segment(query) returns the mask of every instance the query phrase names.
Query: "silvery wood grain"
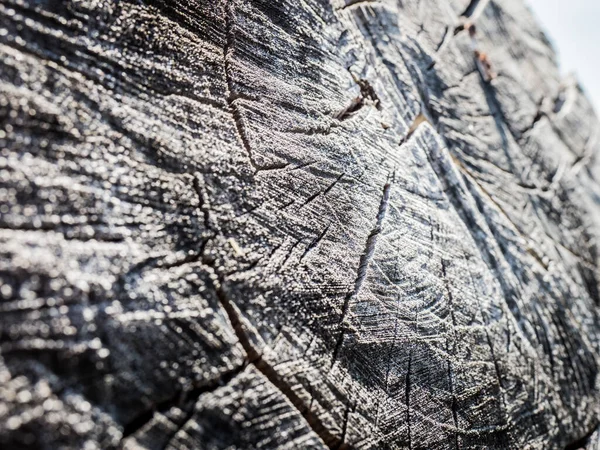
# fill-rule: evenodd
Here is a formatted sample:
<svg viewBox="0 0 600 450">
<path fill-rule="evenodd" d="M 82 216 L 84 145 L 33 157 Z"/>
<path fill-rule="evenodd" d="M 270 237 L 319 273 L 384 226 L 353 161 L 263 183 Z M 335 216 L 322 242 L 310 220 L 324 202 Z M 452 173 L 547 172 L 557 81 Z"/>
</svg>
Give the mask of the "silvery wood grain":
<svg viewBox="0 0 600 450">
<path fill-rule="evenodd" d="M 3 448 L 168 449 L 200 448 L 461 449 L 563 449 L 597 445 L 599 337 L 598 310 L 599 131 L 596 115 L 575 81 L 561 78 L 553 51 L 523 1 L 408 0 L 354 1 L 333 0 L 103 1 L 1 0 L 0 9 L 0 443 Z"/>
</svg>

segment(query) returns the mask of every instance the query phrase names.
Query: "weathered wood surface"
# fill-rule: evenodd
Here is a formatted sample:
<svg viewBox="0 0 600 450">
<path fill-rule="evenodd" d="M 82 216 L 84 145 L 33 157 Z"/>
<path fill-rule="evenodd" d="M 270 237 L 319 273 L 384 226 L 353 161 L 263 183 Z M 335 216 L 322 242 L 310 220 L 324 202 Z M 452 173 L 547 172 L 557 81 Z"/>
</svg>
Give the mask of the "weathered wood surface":
<svg viewBox="0 0 600 450">
<path fill-rule="evenodd" d="M 598 247 L 600 187 L 598 120 L 575 81 L 560 79 L 553 51 L 522 1 L 414 0 L 403 1 L 293 0 L 148 1 L 88 0 L 0 0 L 0 296 L 0 447 L 5 448 L 213 448 L 443 449 L 448 448 L 597 448 L 599 409 Z M 488 54 L 478 64 L 475 50 Z"/>
</svg>

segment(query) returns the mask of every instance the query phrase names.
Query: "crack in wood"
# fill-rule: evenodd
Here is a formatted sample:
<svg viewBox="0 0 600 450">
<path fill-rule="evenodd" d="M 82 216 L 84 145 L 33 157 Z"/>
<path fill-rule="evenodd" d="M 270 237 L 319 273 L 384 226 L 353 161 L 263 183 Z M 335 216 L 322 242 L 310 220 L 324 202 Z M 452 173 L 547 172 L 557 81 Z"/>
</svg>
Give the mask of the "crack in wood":
<svg viewBox="0 0 600 450">
<path fill-rule="evenodd" d="M 235 16 L 235 12 L 233 0 L 227 0 L 224 5 L 226 9 L 225 19 L 226 39 L 223 49 L 224 61 L 224 69 L 227 87 L 228 91 L 226 101 L 234 122 L 238 136 L 247 154 L 251 165 L 257 172 L 259 168 L 254 160 L 253 154 L 240 111 L 236 104 L 237 98 L 235 92 L 234 82 L 231 75 L 230 58 L 234 48 L 235 40 L 233 29 L 233 24 Z"/>
<path fill-rule="evenodd" d="M 234 0 L 226 0 L 225 4 L 226 12 L 225 16 L 226 40 L 223 48 L 224 66 L 224 70 L 227 88 L 226 103 L 233 119 L 237 134 L 247 155 L 250 164 L 256 173 L 263 171 L 278 170 L 289 166 L 290 162 L 276 163 L 268 165 L 259 164 L 256 159 L 247 131 L 241 111 L 237 104 L 239 99 L 243 100 L 247 98 L 243 94 L 236 92 L 235 85 L 232 75 L 231 60 L 234 49 L 235 43 L 234 23 L 235 19 L 235 9 Z"/>
<path fill-rule="evenodd" d="M 412 357 L 412 347 L 409 351 L 406 376 L 405 379 L 405 394 L 406 414 L 406 418 L 408 438 L 408 446 L 409 450 L 412 450 L 412 436 L 411 421 L 410 402 L 411 382 L 410 377 L 411 373 Z"/>
<path fill-rule="evenodd" d="M 345 173 L 341 173 L 338 177 L 323 190 L 321 192 L 321 190 L 310 196 L 300 205 L 298 209 L 301 209 L 313 201 L 318 197 L 320 196 L 324 196 L 333 189 L 338 182 L 344 177 Z"/>
<path fill-rule="evenodd" d="M 330 222 L 317 237 L 314 238 L 306 248 L 303 254 L 299 257 L 299 262 L 301 262 L 306 255 L 312 250 L 317 247 L 319 243 L 324 237 L 327 233 L 332 223 Z"/>
<path fill-rule="evenodd" d="M 149 409 L 143 412 L 124 425 L 121 439 L 121 443 L 131 436 L 134 435 L 152 421 L 157 413 L 164 414 L 174 407 L 178 408 L 184 412 L 184 417 L 180 422 L 178 427 L 167 440 L 167 444 L 177 432 L 184 427 L 193 415 L 195 405 L 202 394 L 213 392 L 217 389 L 228 384 L 247 367 L 247 364 L 243 364 L 223 374 L 216 380 L 204 385 L 200 385 L 191 389 L 179 389 L 174 396 L 168 399 L 155 404 Z"/>
<path fill-rule="evenodd" d="M 332 359 L 332 367 L 337 360 L 344 338 L 346 328 L 348 328 L 348 324 L 345 323 L 351 301 L 358 295 L 366 278 L 369 265 L 374 255 L 378 237 L 383 228 L 383 224 L 388 208 L 391 185 L 396 177 L 394 173 L 390 179 L 389 175 L 384 186 L 374 228 L 372 229 L 367 238 L 364 251 L 360 258 L 353 290 L 345 297 L 339 322 L 340 326 L 340 332 L 337 340 Z"/>
<path fill-rule="evenodd" d="M 432 125 L 429 119 L 421 111 L 415 118 L 412 123 L 405 137 L 401 140 L 400 145 L 402 145 L 409 141 L 415 133 L 423 123 L 428 123 Z"/>
<path fill-rule="evenodd" d="M 370 4 L 380 3 L 380 0 L 351 0 L 343 6 L 339 8 L 338 9 L 338 10 L 342 10 L 359 7 L 362 6 L 370 6 Z"/>
<path fill-rule="evenodd" d="M 350 73 L 354 81 L 360 87 L 360 95 L 352 100 L 352 102 L 346 107 L 336 114 L 335 118 L 341 121 L 351 118 L 362 108 L 367 105 L 374 105 L 376 109 L 381 110 L 382 108 L 381 103 L 374 89 L 367 80 L 356 77 L 351 71 Z"/>
<path fill-rule="evenodd" d="M 451 407 L 452 411 L 453 421 L 455 428 L 454 439 L 455 437 L 455 446 L 457 450 L 460 448 L 459 443 L 459 434 L 458 415 L 457 398 L 454 385 L 454 377 L 450 355 L 455 355 L 456 351 L 455 347 L 457 338 L 456 328 L 457 328 L 456 316 L 455 316 L 453 296 L 451 292 L 446 269 L 446 260 L 442 258 L 441 261 L 441 267 L 444 286 L 448 297 L 448 306 L 450 313 L 452 323 L 453 337 L 454 338 L 452 352 L 450 352 L 450 347 L 447 339 L 447 347 L 448 355 L 447 368 L 449 384 L 449 390 L 452 397 L 452 403 Z"/>
<path fill-rule="evenodd" d="M 461 15 L 460 17 L 469 18 L 473 21 L 479 17 L 479 16 L 487 6 L 490 0 L 471 0 L 467 7 Z"/>
<path fill-rule="evenodd" d="M 448 44 L 452 38 L 452 34 L 450 31 L 450 27 L 446 25 L 444 32 L 444 34 L 441 40 L 437 46 L 436 45 L 435 54 L 436 54 L 440 53 Z M 434 63 L 431 64 L 435 64 L 435 61 Z"/>
<path fill-rule="evenodd" d="M 301 239 L 297 239 L 291 246 L 286 253 L 286 254 L 282 261 L 277 270 L 277 272 L 281 272 L 281 271 L 290 258 L 294 250 L 302 241 Z"/>
<path fill-rule="evenodd" d="M 591 429 L 582 437 L 568 444 L 564 448 L 564 450 L 582 450 L 588 448 L 588 444 L 591 438 L 598 429 L 600 424 L 595 423 Z"/>
<path fill-rule="evenodd" d="M 274 367 L 265 360 L 260 352 L 252 343 L 239 312 L 234 304 L 228 297 L 223 286 L 223 281 L 216 273 L 216 269 L 212 260 L 205 259 L 204 264 L 212 270 L 216 279 L 212 281 L 214 290 L 221 305 L 226 313 L 238 340 L 246 353 L 248 363 L 252 364 L 270 381 L 304 418 L 308 426 L 324 443 L 329 449 L 344 450 L 349 450 L 350 446 L 329 430 L 318 415 L 308 408 L 305 402 L 279 374 Z"/>
</svg>

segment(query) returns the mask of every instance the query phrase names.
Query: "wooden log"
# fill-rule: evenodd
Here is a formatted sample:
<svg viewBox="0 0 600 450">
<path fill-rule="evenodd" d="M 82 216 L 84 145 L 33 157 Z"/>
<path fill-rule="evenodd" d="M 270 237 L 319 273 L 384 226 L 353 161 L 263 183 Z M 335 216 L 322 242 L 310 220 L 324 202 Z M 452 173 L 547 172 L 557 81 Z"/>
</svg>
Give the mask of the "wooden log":
<svg viewBox="0 0 600 450">
<path fill-rule="evenodd" d="M 333 449 L 594 448 L 598 446 L 599 289 L 597 240 L 600 212 L 598 119 L 575 80 L 561 78 L 553 50 L 522 0 L 330 0 L 135 0 L 0 0 L 0 447 L 14 449 L 328 448 Z"/>
</svg>

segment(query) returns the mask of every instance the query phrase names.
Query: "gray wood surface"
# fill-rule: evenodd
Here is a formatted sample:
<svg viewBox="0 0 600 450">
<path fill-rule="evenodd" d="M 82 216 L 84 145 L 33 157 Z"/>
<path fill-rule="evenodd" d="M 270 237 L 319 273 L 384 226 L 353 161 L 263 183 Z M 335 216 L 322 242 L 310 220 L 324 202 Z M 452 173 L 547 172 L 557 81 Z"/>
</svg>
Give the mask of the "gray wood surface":
<svg viewBox="0 0 600 450">
<path fill-rule="evenodd" d="M 560 76 L 553 50 L 523 1 L 411 0 L 151 0 L 0 0 L 0 447 L 8 449 L 184 449 L 319 448 L 340 449 L 569 449 L 598 447 L 599 283 L 597 238 L 600 214 L 599 120 L 575 80 Z"/>
</svg>

